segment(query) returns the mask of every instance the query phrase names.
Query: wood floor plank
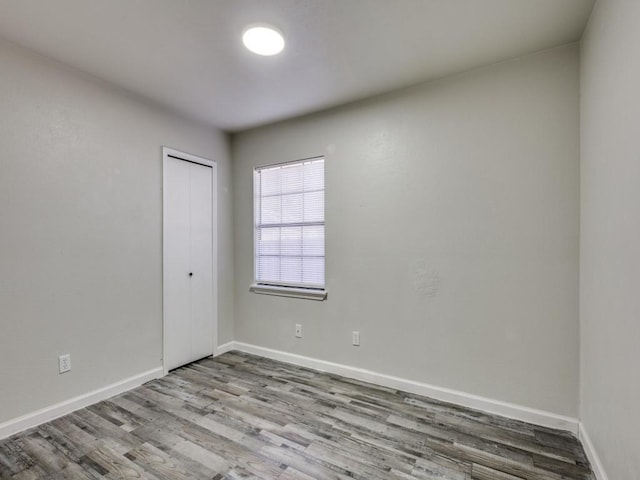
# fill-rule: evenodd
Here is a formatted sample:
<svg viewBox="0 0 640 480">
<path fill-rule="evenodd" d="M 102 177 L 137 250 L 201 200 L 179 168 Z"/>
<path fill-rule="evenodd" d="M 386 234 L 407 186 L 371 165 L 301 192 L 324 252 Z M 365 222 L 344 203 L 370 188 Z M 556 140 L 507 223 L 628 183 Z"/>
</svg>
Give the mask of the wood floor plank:
<svg viewBox="0 0 640 480">
<path fill-rule="evenodd" d="M 571 434 L 500 417 L 396 390 L 238 352 L 229 352 L 214 359 L 208 358 L 179 369 L 158 380 L 30 430 L 0 441 L 0 480 L 61 479 L 136 479 L 289 480 L 331 479 L 342 480 L 593 480 L 592 473 L 580 442 Z"/>
<path fill-rule="evenodd" d="M 520 477 L 518 477 L 477 464 L 472 464 L 472 479 L 475 480 L 524 480 Z"/>
</svg>

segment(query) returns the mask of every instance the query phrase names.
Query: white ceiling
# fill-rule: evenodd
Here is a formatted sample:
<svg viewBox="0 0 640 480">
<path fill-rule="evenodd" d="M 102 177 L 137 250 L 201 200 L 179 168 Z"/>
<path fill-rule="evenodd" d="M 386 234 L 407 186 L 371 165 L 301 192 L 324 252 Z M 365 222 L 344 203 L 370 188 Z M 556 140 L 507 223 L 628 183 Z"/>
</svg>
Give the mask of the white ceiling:
<svg viewBox="0 0 640 480">
<path fill-rule="evenodd" d="M 0 0 L 0 36 L 228 131 L 237 131 L 341 104 L 493 62 L 579 40 L 595 0 Z M 276 57 L 260 57 L 245 51 L 240 38 L 245 25 L 257 22 L 272 23 L 284 32 L 287 43 L 285 51 Z"/>
</svg>

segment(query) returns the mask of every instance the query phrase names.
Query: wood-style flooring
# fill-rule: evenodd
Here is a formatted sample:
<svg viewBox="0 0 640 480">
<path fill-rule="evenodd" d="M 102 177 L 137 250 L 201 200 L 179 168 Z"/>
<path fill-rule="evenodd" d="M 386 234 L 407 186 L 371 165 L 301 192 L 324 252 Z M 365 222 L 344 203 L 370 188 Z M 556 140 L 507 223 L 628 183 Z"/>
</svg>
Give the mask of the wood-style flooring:
<svg viewBox="0 0 640 480">
<path fill-rule="evenodd" d="M 446 480 L 593 479 L 588 462 L 578 441 L 570 434 L 474 411 L 431 399 L 233 351 L 180 368 L 169 375 L 128 392 L 4 440 L 0 441 L 0 479 L 115 479 L 126 478 L 167 479 L 357 479 L 370 480 L 431 479 Z"/>
</svg>

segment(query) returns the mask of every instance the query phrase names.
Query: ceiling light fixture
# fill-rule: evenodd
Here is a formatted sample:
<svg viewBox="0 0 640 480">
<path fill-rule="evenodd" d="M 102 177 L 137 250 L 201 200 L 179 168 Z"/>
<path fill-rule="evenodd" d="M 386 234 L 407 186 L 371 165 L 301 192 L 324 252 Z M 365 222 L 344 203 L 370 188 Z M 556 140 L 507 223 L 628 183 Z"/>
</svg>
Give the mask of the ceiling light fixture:
<svg viewBox="0 0 640 480">
<path fill-rule="evenodd" d="M 244 45 L 252 52 L 264 56 L 270 56 L 278 54 L 284 49 L 285 41 L 280 31 L 271 26 L 263 24 L 255 24 L 247 27 L 244 31 L 242 37 Z"/>
</svg>

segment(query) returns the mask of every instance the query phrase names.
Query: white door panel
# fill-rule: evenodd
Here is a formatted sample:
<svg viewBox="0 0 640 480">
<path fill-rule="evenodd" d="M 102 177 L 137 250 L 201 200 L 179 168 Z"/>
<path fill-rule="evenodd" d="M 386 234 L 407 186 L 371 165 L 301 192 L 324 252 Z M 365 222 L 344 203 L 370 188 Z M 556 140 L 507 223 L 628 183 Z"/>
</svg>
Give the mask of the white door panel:
<svg viewBox="0 0 640 480">
<path fill-rule="evenodd" d="M 214 177 L 212 167 L 172 157 L 164 153 L 164 236 L 163 283 L 164 297 L 164 359 L 165 371 L 213 354 L 215 309 L 214 300 L 214 217 Z"/>
<path fill-rule="evenodd" d="M 193 359 L 199 359 L 213 353 L 213 340 L 212 323 L 213 314 L 212 253 L 212 238 L 213 232 L 212 217 L 212 184 L 211 167 L 194 164 L 191 164 L 191 222 L 191 271 L 193 275 L 191 279 L 191 291 L 192 351 Z"/>
</svg>

